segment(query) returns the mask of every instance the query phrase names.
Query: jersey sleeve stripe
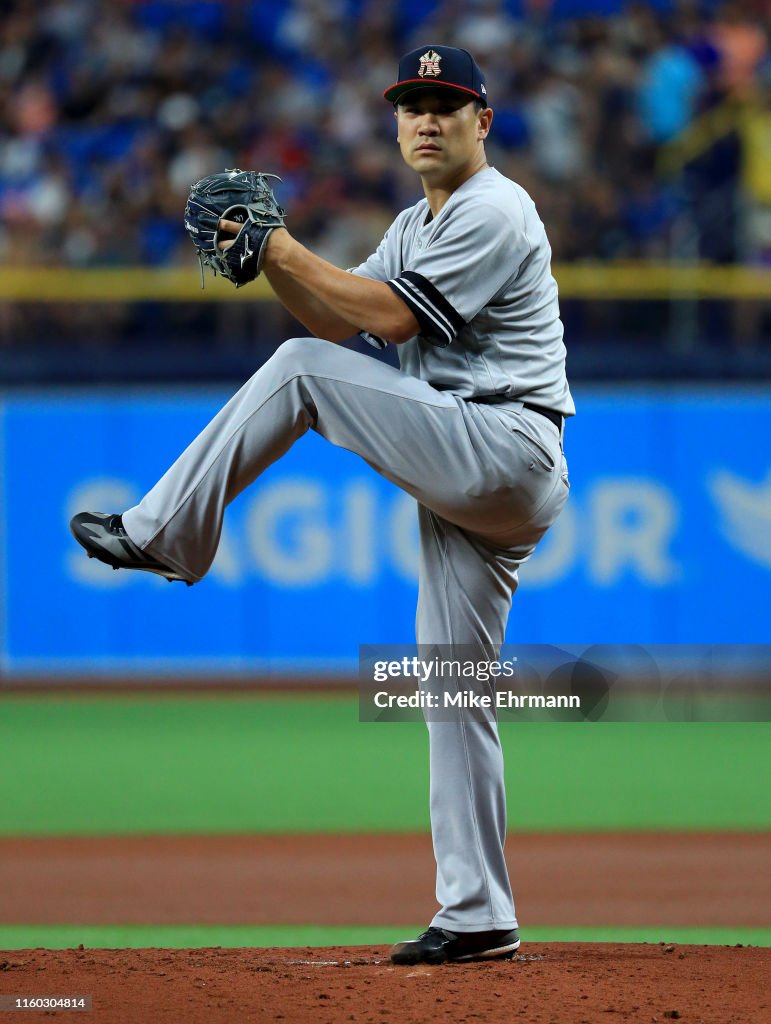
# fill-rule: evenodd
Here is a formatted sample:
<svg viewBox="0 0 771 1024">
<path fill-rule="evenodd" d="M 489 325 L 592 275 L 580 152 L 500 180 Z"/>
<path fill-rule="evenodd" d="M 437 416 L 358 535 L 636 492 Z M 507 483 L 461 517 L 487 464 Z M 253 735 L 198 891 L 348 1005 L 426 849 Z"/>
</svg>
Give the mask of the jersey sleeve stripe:
<svg viewBox="0 0 771 1024">
<path fill-rule="evenodd" d="M 406 280 L 423 295 L 425 299 L 436 312 L 447 320 L 456 335 L 465 325 L 465 321 L 452 305 L 432 283 L 422 275 L 414 271 L 407 270 L 402 273 L 401 278 Z"/>
<path fill-rule="evenodd" d="M 454 333 L 444 319 L 437 316 L 435 312 L 431 310 L 421 294 L 411 289 L 409 283 L 398 277 L 385 283 L 405 302 L 417 320 L 420 327 L 420 334 L 428 341 L 440 347 L 446 347 L 453 341 Z"/>
<path fill-rule="evenodd" d="M 431 343 L 444 347 L 451 343 L 466 323 L 454 308 L 428 280 L 414 271 L 405 271 L 398 277 L 387 282 L 392 289 L 404 299 L 420 323 L 422 335 Z"/>
<path fill-rule="evenodd" d="M 415 300 L 421 304 L 421 306 L 429 310 L 435 321 L 449 331 L 452 339 L 456 335 L 452 324 L 446 317 L 425 295 L 414 283 L 402 276 L 398 279 L 400 284 L 407 287 Z"/>
</svg>

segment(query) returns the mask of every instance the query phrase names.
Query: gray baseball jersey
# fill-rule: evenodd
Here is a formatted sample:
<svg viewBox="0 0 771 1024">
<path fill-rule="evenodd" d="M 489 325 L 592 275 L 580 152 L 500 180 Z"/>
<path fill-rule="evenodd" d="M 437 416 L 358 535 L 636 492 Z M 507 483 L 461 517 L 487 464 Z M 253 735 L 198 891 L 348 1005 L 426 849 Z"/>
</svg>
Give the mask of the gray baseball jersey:
<svg viewBox="0 0 771 1024">
<path fill-rule="evenodd" d="M 420 553 L 416 638 L 419 645 L 447 644 L 488 654 L 502 643 L 519 569 L 564 506 L 569 487 L 559 428 L 550 418 L 524 404 L 570 416 L 575 411 L 565 379 L 562 335 L 545 231 L 526 192 L 493 170 L 481 171 L 460 187 L 432 221 L 425 200 L 398 217 L 377 252 L 354 272 L 387 282 L 416 315 L 422 333 L 399 347 L 403 370 L 316 338 L 289 339 L 245 384 L 137 505 L 123 513 L 123 525 L 132 543 L 191 583 L 204 577 L 215 556 L 227 505 L 311 428 L 336 445 L 359 454 L 372 468 L 417 499 Z M 495 722 L 471 723 L 429 721 L 432 831 L 437 867 L 435 926 L 461 932 L 513 929 L 518 924 L 504 856 L 506 813 L 502 754 Z"/>
<path fill-rule="evenodd" d="M 398 215 L 374 254 L 353 273 L 385 282 L 405 301 L 421 326 L 421 334 L 398 347 L 403 371 L 468 400 L 500 396 L 519 399 L 571 417 L 575 411 L 565 375 L 565 352 L 556 283 L 550 271 L 551 250 L 535 205 L 526 191 L 491 167 L 472 176 L 452 195 L 435 219 L 425 199 Z M 386 344 L 380 339 L 365 335 L 377 348 Z"/>
</svg>

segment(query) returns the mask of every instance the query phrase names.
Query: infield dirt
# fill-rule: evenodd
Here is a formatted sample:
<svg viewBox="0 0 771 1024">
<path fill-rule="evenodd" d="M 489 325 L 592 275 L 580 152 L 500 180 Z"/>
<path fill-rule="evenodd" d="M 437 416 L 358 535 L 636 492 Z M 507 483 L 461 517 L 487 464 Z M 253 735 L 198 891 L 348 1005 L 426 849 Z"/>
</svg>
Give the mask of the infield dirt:
<svg viewBox="0 0 771 1024">
<path fill-rule="evenodd" d="M 93 995 L 93 1020 L 105 1024 L 138 1024 L 142 1022 L 184 1022 L 188 1024 L 243 1024 L 249 1022 L 400 1024 L 435 1022 L 502 1024 L 519 1021 L 529 1024 L 607 1024 L 614 1021 L 659 1022 L 678 1020 L 692 1024 L 764 1024 L 769 1019 L 768 980 L 768 949 L 693 946 L 581 944 L 530 944 L 513 962 L 398 968 L 388 963 L 386 947 L 272 949 L 122 950 L 16 951 L 0 960 L 3 991 L 63 993 L 76 991 Z M 36 1024 L 69 1014 L 25 1012 L 22 1019 Z"/>
<path fill-rule="evenodd" d="M 477 1024 L 605 1024 L 609 1022 L 751 1024 L 771 1019 L 769 985 L 771 951 L 767 948 L 657 944 L 525 943 L 517 957 L 509 962 L 398 968 L 388 962 L 388 947 L 252 949 L 120 949 L 14 950 L 0 954 L 0 995 L 92 995 L 93 1021 L 102 1024 L 242 1024 L 246 1022 L 398 1024 Z M 433 910 L 431 849 L 429 836 L 310 836 L 5 838 L 0 840 L 1 924 L 245 923 L 381 925 L 428 921 Z M 761 834 L 632 834 L 512 835 L 507 851 L 525 931 L 535 925 L 740 926 L 767 925 L 769 837 Z M 31 1022 L 73 1018 L 64 1012 L 26 1011 L 21 1019 Z"/>
<path fill-rule="evenodd" d="M 433 855 L 429 834 L 307 835 L 64 837 L 0 838 L 0 924 L 227 924 L 426 925 L 435 912 Z M 763 833 L 511 833 L 505 848 L 521 924 L 528 926 L 610 926 L 769 927 L 771 835 Z"/>
</svg>

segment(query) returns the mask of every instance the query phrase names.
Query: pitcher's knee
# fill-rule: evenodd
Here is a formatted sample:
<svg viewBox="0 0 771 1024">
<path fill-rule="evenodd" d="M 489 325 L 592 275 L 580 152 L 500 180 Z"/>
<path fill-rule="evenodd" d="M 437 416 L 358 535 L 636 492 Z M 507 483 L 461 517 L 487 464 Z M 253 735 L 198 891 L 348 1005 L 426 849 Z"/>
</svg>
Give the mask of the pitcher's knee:
<svg viewBox="0 0 771 1024">
<path fill-rule="evenodd" d="M 319 346 L 330 344 L 316 337 L 309 336 L 307 337 L 295 337 L 288 339 L 280 345 L 276 352 L 275 356 L 287 359 L 299 359 L 303 357 L 305 353 L 313 351 Z"/>
<path fill-rule="evenodd" d="M 287 377 L 306 375 L 326 370 L 339 363 L 340 359 L 345 357 L 347 351 L 325 340 L 314 337 L 296 337 L 287 340 L 278 348 L 271 361 L 278 365 Z"/>
</svg>

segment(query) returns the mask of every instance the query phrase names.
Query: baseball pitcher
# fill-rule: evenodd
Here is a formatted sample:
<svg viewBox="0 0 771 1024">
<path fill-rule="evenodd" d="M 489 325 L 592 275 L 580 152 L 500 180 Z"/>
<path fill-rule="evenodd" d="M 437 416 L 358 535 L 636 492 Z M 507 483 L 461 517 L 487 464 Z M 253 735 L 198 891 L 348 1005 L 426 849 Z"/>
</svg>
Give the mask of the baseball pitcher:
<svg viewBox="0 0 771 1024">
<path fill-rule="evenodd" d="M 549 243 L 533 202 L 522 188 L 487 164 L 484 145 L 494 119 L 482 72 L 467 50 L 428 44 L 405 55 L 385 99 L 394 106 L 397 141 L 404 161 L 420 178 L 425 198 L 399 214 L 374 253 L 354 271 L 338 269 L 306 249 L 288 231 L 266 175 L 235 170 L 204 179 L 192 188 L 184 220 L 202 262 L 240 287 L 264 272 L 280 302 L 314 335 L 287 340 L 226 405 L 141 501 L 121 515 L 83 512 L 72 519 L 72 533 L 89 554 L 116 568 L 144 570 L 193 585 L 204 577 L 216 554 L 226 506 L 309 429 L 362 457 L 373 469 L 416 498 L 420 539 L 419 592 L 416 622 L 417 644 L 462 646 L 486 653 L 501 646 L 520 567 L 567 501 L 569 483 L 562 444 L 564 419 L 575 412 L 565 373 L 565 352 Z M 519 946 L 518 925 L 504 855 L 506 816 L 502 755 L 495 721 L 469 722 L 459 715 L 457 721 L 427 722 L 430 746 L 430 807 L 439 910 L 423 935 L 395 945 L 390 956 L 396 965 L 511 957 Z M 360 333 L 375 347 L 397 345 L 400 370 L 337 344 Z"/>
</svg>

